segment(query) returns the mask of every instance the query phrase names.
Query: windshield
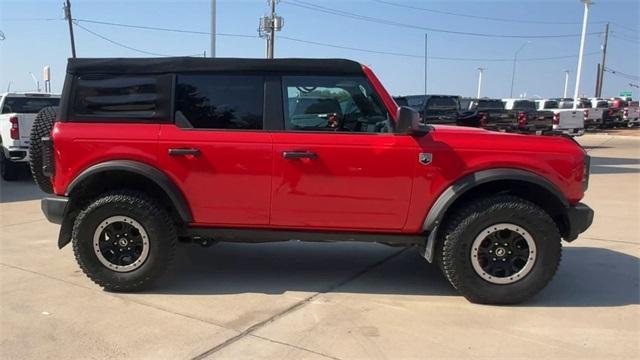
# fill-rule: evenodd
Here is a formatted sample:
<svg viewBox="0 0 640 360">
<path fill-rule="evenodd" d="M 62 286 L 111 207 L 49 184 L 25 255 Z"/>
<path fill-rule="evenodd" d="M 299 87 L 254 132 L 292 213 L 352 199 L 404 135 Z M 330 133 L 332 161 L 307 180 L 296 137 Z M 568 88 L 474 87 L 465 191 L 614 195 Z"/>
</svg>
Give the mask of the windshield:
<svg viewBox="0 0 640 360">
<path fill-rule="evenodd" d="M 520 110 L 536 110 L 536 106 L 535 102 L 526 100 L 519 100 L 514 102 L 514 104 L 513 109 Z"/>
<path fill-rule="evenodd" d="M 499 100 L 479 100 L 477 104 L 476 109 L 480 110 L 491 109 L 504 109 L 505 105 L 503 101 Z"/>
<path fill-rule="evenodd" d="M 444 97 L 440 98 L 429 98 L 426 108 L 430 110 L 458 110 L 458 103 L 455 98 L 447 98 Z"/>
<path fill-rule="evenodd" d="M 42 108 L 50 106 L 58 106 L 59 102 L 59 98 L 51 98 L 29 97 L 7 97 L 4 104 L 2 111 L 3 114 L 10 113 L 24 113 L 35 114 L 39 112 Z"/>
</svg>

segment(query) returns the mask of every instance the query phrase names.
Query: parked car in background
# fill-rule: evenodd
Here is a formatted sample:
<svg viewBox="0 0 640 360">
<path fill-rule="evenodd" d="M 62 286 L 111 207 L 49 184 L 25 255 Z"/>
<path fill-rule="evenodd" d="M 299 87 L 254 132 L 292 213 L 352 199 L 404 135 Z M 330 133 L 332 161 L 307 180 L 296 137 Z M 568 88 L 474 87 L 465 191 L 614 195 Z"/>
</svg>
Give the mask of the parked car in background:
<svg viewBox="0 0 640 360">
<path fill-rule="evenodd" d="M 458 123 L 460 108 L 460 96 L 448 95 L 427 95 L 425 99 L 424 108 L 422 115 L 423 122 L 427 124 L 463 125 Z"/>
<path fill-rule="evenodd" d="M 513 130 L 517 130 L 525 132 L 542 132 L 552 130 L 553 126 L 554 113 L 546 110 L 538 110 L 535 101 L 524 99 L 502 99 L 505 109 L 509 111 L 511 115 L 508 119 L 511 121 L 510 128 Z"/>
<path fill-rule="evenodd" d="M 625 121 L 624 114 L 624 109 L 628 106 L 628 102 L 624 99 L 620 98 L 613 98 L 609 100 L 608 116 L 612 121 L 612 125 L 615 127 L 626 127 L 629 121 Z"/>
<path fill-rule="evenodd" d="M 406 96 L 398 96 L 393 98 L 399 106 L 405 106 L 410 107 L 418 112 L 422 115 L 426 95 L 408 95 Z"/>
<path fill-rule="evenodd" d="M 579 109 L 573 110 L 573 102 L 565 99 L 543 99 L 541 100 L 535 100 L 535 102 L 539 111 L 549 111 L 553 113 L 553 130 L 558 131 L 573 136 L 579 136 L 583 135 L 585 131 L 584 120 L 584 111 Z"/>
<path fill-rule="evenodd" d="M 610 128 L 612 125 L 612 120 L 609 118 L 608 113 L 609 104 L 607 100 L 602 98 L 588 98 L 591 108 L 587 110 L 589 110 L 587 118 L 585 120 L 585 128 L 601 128 L 599 129 Z"/>
<path fill-rule="evenodd" d="M 28 164 L 29 156 L 30 134 L 31 128 L 36 115 L 42 108 L 50 106 L 58 106 L 60 95 L 44 93 L 2 93 L 0 96 L 0 142 L 1 146 L 0 157 L 0 174 L 3 179 L 8 181 L 16 179 L 22 170 L 26 171 Z"/>
<path fill-rule="evenodd" d="M 623 121 L 626 122 L 628 127 L 640 126 L 640 105 L 638 101 L 628 101 L 626 106 L 623 111 Z"/>
<path fill-rule="evenodd" d="M 578 103 L 578 108 L 583 110 L 583 117 L 585 129 L 592 128 L 599 128 L 603 127 L 604 121 L 604 117 L 607 111 L 607 107 L 597 107 L 598 101 L 587 98 L 581 98 Z M 607 104 L 606 101 L 602 101 L 603 104 Z"/>
<path fill-rule="evenodd" d="M 416 111 L 397 105 L 368 66 L 342 59 L 301 59 L 119 58 L 115 59 L 69 59 L 62 106 L 42 109 L 33 129 L 44 136 L 30 145 L 41 149 L 43 164 L 36 179 L 40 188 L 51 194 L 42 200 L 41 208 L 49 221 L 61 225 L 57 244 L 61 248 L 71 242 L 80 269 L 94 282 L 109 291 L 134 291 L 147 288 L 170 266 L 179 241 L 206 245 L 214 241 L 249 242 L 298 240 L 319 241 L 363 241 L 418 248 L 423 257 L 438 264 L 453 287 L 473 303 L 512 304 L 528 300 L 547 285 L 561 262 L 561 239 L 573 241 L 592 224 L 594 211 L 580 202 L 588 186 L 590 156 L 576 142 L 561 136 L 533 136 L 499 133 L 479 129 L 422 124 Z M 452 98 L 432 97 L 434 108 L 450 111 Z M 335 123 L 314 115 L 338 112 L 336 102 L 341 109 Z"/>
</svg>

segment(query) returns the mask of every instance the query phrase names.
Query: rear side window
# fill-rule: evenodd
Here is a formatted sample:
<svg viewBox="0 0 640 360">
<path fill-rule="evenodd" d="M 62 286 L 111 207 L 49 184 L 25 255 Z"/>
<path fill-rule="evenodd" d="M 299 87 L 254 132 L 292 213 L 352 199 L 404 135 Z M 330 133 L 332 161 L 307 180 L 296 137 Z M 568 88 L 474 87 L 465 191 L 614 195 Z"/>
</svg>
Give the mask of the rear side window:
<svg viewBox="0 0 640 360">
<path fill-rule="evenodd" d="M 225 129 L 258 130 L 263 128 L 264 79 L 262 76 L 244 75 L 185 74 L 177 76 L 175 95 L 176 124 L 186 120 L 193 128 L 210 129 Z"/>
<path fill-rule="evenodd" d="M 42 108 L 52 106 L 59 106 L 59 98 L 27 97 L 6 97 L 2 110 L 2 114 L 11 113 L 23 113 L 34 114 L 39 112 Z"/>
<path fill-rule="evenodd" d="M 555 109 L 559 108 L 559 105 L 557 101 L 545 101 L 544 104 L 544 109 Z"/>
<path fill-rule="evenodd" d="M 493 109 L 504 109 L 505 105 L 503 101 L 499 100 L 479 100 L 477 104 L 476 109 L 480 110 Z"/>
<path fill-rule="evenodd" d="M 519 100 L 514 102 L 514 104 L 513 109 L 520 110 L 536 110 L 536 106 L 535 102 L 531 101 L 523 100 Z"/>
<path fill-rule="evenodd" d="M 170 93 L 170 75 L 103 75 L 89 74 L 77 76 L 74 80 L 74 100 L 72 109 L 72 121 L 99 121 L 108 120 L 136 122 L 140 120 L 154 122 L 163 119 L 168 120 L 168 113 Z"/>
</svg>

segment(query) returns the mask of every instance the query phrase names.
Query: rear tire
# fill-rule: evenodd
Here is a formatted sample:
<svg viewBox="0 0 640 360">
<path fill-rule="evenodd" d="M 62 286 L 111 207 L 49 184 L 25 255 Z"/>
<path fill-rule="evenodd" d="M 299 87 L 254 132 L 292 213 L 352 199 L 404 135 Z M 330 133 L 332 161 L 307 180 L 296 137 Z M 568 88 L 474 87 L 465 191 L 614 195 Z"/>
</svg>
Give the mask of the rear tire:
<svg viewBox="0 0 640 360">
<path fill-rule="evenodd" d="M 43 174 L 43 149 L 42 138 L 50 136 L 53 125 L 57 116 L 58 111 L 58 107 L 44 107 L 37 115 L 33 124 L 30 136 L 30 160 L 29 165 L 35 182 L 42 191 L 49 194 L 53 193 L 53 188 L 50 177 Z"/>
<path fill-rule="evenodd" d="M 6 158 L 4 154 L 4 150 L 0 149 L 0 175 L 4 181 L 14 181 L 18 179 L 23 168 L 22 164 L 14 162 Z"/>
<path fill-rule="evenodd" d="M 141 193 L 125 191 L 118 191 L 102 195 L 81 211 L 74 223 L 72 239 L 75 257 L 83 272 L 95 283 L 107 290 L 124 292 L 140 290 L 146 288 L 160 277 L 169 266 L 172 261 L 177 241 L 175 225 L 163 208 L 152 199 Z"/>
<path fill-rule="evenodd" d="M 527 300 L 544 288 L 554 275 L 561 259 L 561 239 L 556 224 L 547 213 L 535 204 L 514 196 L 500 195 L 482 199 L 459 208 L 446 223 L 439 250 L 440 259 L 439 263 L 444 274 L 454 287 L 466 298 L 473 303 L 488 304 L 514 304 Z M 514 238 L 501 244 L 503 231 L 506 235 L 504 239 Z M 499 247 L 488 247 L 497 243 Z M 524 256 L 519 255 L 523 250 Z"/>
</svg>

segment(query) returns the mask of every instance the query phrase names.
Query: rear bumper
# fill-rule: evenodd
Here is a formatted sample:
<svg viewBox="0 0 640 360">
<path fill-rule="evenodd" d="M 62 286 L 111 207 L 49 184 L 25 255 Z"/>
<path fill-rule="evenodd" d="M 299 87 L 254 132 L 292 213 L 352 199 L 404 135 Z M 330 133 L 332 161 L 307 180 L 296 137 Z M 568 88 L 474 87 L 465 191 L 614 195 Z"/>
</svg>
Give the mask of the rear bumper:
<svg viewBox="0 0 640 360">
<path fill-rule="evenodd" d="M 65 214 L 66 210 L 69 200 L 67 197 L 57 196 L 49 196 L 51 197 L 46 197 L 41 200 L 41 208 L 45 216 L 49 222 L 57 224 L 62 224 Z"/>
<path fill-rule="evenodd" d="M 567 208 L 568 231 L 565 240 L 570 242 L 576 239 L 580 233 L 582 233 L 588 229 L 591 225 L 593 221 L 594 216 L 594 212 L 587 204 L 579 203 L 574 206 Z"/>
<path fill-rule="evenodd" d="M 20 146 L 11 146 L 2 150 L 5 152 L 5 157 L 14 162 L 25 162 L 29 161 L 29 148 Z"/>
</svg>

